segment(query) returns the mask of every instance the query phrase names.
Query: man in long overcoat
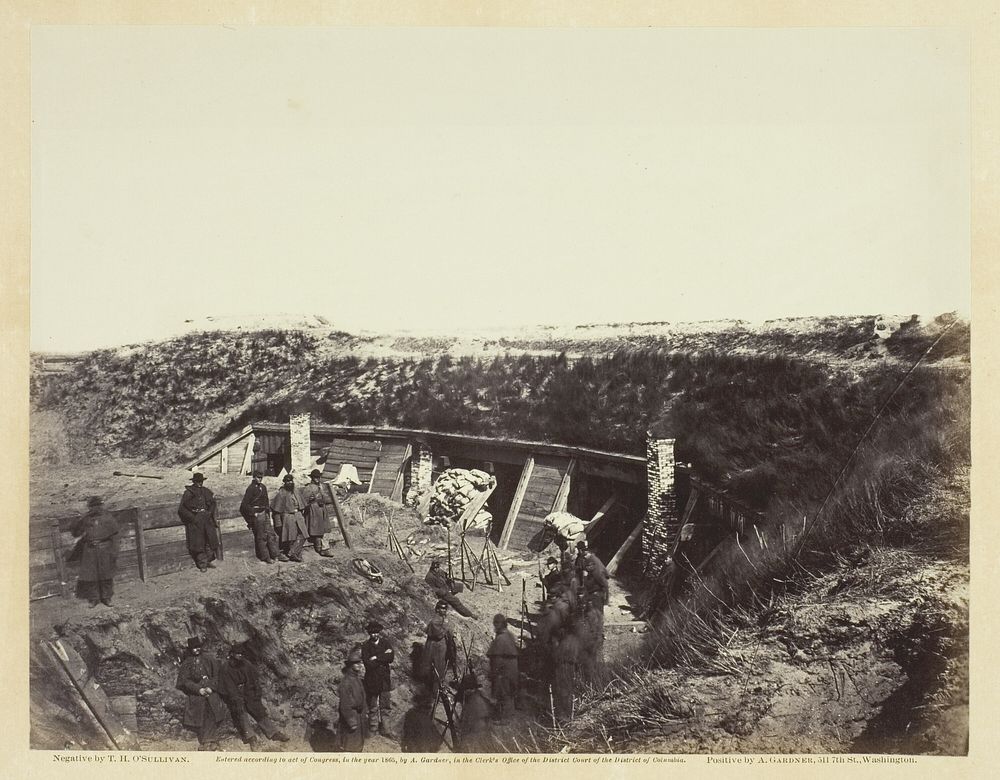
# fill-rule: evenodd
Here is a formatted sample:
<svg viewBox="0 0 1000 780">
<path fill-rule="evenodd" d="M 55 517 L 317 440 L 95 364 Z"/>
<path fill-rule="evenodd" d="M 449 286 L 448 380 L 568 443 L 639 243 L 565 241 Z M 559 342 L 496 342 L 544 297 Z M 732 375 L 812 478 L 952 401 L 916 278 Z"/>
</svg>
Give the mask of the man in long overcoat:
<svg viewBox="0 0 1000 780">
<path fill-rule="evenodd" d="M 609 597 L 608 576 L 606 568 L 597 556 L 589 550 L 585 542 L 581 541 L 577 544 L 579 552 L 576 563 L 580 583 L 587 594 L 595 594 L 599 596 L 602 606 L 607 605 Z"/>
<path fill-rule="evenodd" d="M 197 731 L 199 743 L 199 750 L 218 750 L 217 731 L 225 717 L 226 707 L 218 693 L 220 665 L 212 656 L 202 653 L 202 640 L 196 636 L 188 639 L 188 654 L 179 666 L 176 687 L 188 695 L 187 704 L 183 718 L 183 725 Z"/>
<path fill-rule="evenodd" d="M 261 561 L 269 564 L 277 560 L 288 561 L 287 556 L 280 552 L 279 543 L 270 518 L 270 505 L 267 487 L 262 482 L 263 475 L 262 471 L 254 471 L 251 482 L 246 490 L 240 506 L 240 512 L 254 538 L 256 556 Z"/>
<path fill-rule="evenodd" d="M 315 468 L 310 474 L 310 482 L 302 488 L 301 493 L 304 502 L 303 513 L 306 523 L 308 541 L 312 543 L 316 552 L 323 557 L 334 557 L 324 537 L 331 529 L 327 506 L 330 501 L 321 484 L 321 472 Z"/>
<path fill-rule="evenodd" d="M 307 534 L 306 522 L 302 512 L 305 503 L 300 492 L 295 486 L 293 475 L 287 474 L 283 479 L 283 484 L 272 499 L 271 510 L 277 532 L 282 545 L 289 559 L 296 562 L 302 562 L 302 552 Z"/>
<path fill-rule="evenodd" d="M 366 715 L 366 698 L 361 676 L 363 665 L 363 657 L 360 649 L 355 648 L 348 655 L 344 669 L 344 673 L 338 689 L 339 700 L 338 709 L 339 714 L 338 729 L 341 752 L 361 752 L 364 746 Z"/>
<path fill-rule="evenodd" d="M 104 509 L 102 498 L 95 496 L 87 500 L 88 512 L 75 523 L 71 533 L 80 538 L 80 567 L 78 577 L 78 591 L 80 596 L 87 598 L 93 607 L 100 602 L 110 607 L 113 594 L 113 579 L 116 572 L 119 535 L 119 530 L 116 518 Z"/>
<path fill-rule="evenodd" d="M 270 719 L 263 703 L 258 671 L 255 665 L 248 660 L 243 646 L 235 645 L 230 650 L 228 663 L 221 666 L 219 676 L 220 694 L 227 705 L 244 742 L 249 744 L 252 750 L 256 748 L 258 742 L 250 718 L 255 720 L 266 737 L 274 741 L 288 741 L 289 737 L 276 726 Z"/>
<path fill-rule="evenodd" d="M 446 672 L 450 668 L 456 672 L 457 647 L 454 635 L 447 621 L 448 603 L 441 599 L 435 606 L 435 617 L 431 619 L 426 628 L 426 637 L 421 660 L 421 671 L 431 690 L 432 701 L 436 699 L 439 686 L 444 684 Z"/>
<path fill-rule="evenodd" d="M 509 630 L 507 618 L 502 614 L 496 614 L 493 619 L 495 636 L 487 652 L 490 662 L 491 693 L 496 705 L 496 717 L 501 720 L 509 716 L 513 712 L 519 676 L 518 663 L 519 652 L 517 642 Z"/>
<path fill-rule="evenodd" d="M 199 570 L 203 572 L 210 568 L 214 568 L 214 561 L 217 557 L 219 545 L 215 514 L 216 504 L 212 491 L 204 487 L 205 478 L 203 474 L 196 472 L 191 479 L 192 484 L 186 487 L 179 506 L 178 513 L 184 524 L 188 550 Z"/>
<path fill-rule="evenodd" d="M 394 661 L 394 652 L 392 646 L 381 634 L 383 627 L 378 621 L 370 621 L 366 627 L 370 637 L 360 646 L 365 670 L 363 683 L 365 688 L 368 717 L 369 732 L 377 731 L 384 736 L 389 736 L 385 720 L 391 709 L 391 665 Z"/>
</svg>

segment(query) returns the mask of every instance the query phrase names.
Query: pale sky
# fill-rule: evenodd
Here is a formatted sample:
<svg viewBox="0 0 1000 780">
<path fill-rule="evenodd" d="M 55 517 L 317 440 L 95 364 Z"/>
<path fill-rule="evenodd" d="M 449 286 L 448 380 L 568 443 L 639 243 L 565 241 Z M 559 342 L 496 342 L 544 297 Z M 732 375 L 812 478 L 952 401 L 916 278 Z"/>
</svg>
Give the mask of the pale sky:
<svg viewBox="0 0 1000 780">
<path fill-rule="evenodd" d="M 32 350 L 72 350 L 140 341 L 171 333 L 187 318 L 274 313 L 322 314 L 343 330 L 462 329 L 508 325 L 778 317 L 804 315 L 970 311 L 968 42 L 959 30 L 837 30 L 641 29 L 633 30 L 35 27 L 32 31 Z"/>
</svg>

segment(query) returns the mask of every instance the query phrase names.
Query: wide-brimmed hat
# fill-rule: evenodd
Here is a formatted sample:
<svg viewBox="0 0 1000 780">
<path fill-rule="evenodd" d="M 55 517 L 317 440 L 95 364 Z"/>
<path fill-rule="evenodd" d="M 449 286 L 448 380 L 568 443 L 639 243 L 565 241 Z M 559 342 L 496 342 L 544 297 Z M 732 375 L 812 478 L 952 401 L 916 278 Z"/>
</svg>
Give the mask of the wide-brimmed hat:
<svg viewBox="0 0 1000 780">
<path fill-rule="evenodd" d="M 356 663 L 363 663 L 363 657 L 360 647 L 354 647 L 348 654 L 345 661 L 345 665 L 350 665 Z"/>
<path fill-rule="evenodd" d="M 293 483 L 294 481 L 294 476 L 290 474 L 286 474 L 283 478 L 283 480 L 282 480 L 284 484 Z"/>
<path fill-rule="evenodd" d="M 372 620 L 367 624 L 366 629 L 370 634 L 377 633 L 381 632 L 384 629 L 383 625 L 376 620 Z"/>
<path fill-rule="evenodd" d="M 199 472 L 195 472 L 190 480 L 195 483 L 200 483 L 205 481 L 206 479 L 203 473 Z"/>
<path fill-rule="evenodd" d="M 321 471 L 317 469 L 313 469 L 308 476 L 313 477 L 321 478 L 322 477 L 322 473 Z"/>
</svg>

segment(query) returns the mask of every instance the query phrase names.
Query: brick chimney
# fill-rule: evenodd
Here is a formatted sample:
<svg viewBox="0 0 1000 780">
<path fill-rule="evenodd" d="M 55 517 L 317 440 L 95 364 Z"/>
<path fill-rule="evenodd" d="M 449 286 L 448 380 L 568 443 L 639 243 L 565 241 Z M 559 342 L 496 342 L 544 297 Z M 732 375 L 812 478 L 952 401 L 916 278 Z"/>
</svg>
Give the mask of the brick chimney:
<svg viewBox="0 0 1000 780">
<path fill-rule="evenodd" d="M 647 455 L 648 512 L 642 535 L 642 553 L 645 575 L 650 578 L 659 577 L 672 550 L 679 532 L 679 521 L 675 489 L 675 477 L 674 438 L 663 438 L 653 433 L 647 433 L 646 451 Z"/>
<path fill-rule="evenodd" d="M 309 413 L 291 414 L 289 423 L 290 431 L 290 452 L 291 472 L 299 479 L 303 478 L 312 470 L 314 461 L 311 452 L 311 417 Z"/>
</svg>

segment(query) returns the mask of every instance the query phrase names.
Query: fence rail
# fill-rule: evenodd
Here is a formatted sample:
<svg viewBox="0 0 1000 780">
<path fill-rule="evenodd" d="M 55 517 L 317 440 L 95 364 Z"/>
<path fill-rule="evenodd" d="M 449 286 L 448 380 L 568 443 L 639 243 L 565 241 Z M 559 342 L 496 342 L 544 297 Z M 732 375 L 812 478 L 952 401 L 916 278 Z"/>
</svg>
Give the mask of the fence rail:
<svg viewBox="0 0 1000 780">
<path fill-rule="evenodd" d="M 178 504 L 171 504 L 125 508 L 109 512 L 117 519 L 120 530 L 116 582 L 145 581 L 153 577 L 178 571 L 194 565 L 187 553 L 184 527 L 177 513 Z M 66 517 L 31 520 L 29 532 L 29 599 L 35 600 L 56 596 L 72 596 L 79 567 L 74 551 L 78 541 L 70 532 L 80 515 Z M 239 513 L 240 497 L 218 497 L 217 514 L 222 541 L 226 556 L 252 555 L 254 550 L 253 539 Z"/>
</svg>

